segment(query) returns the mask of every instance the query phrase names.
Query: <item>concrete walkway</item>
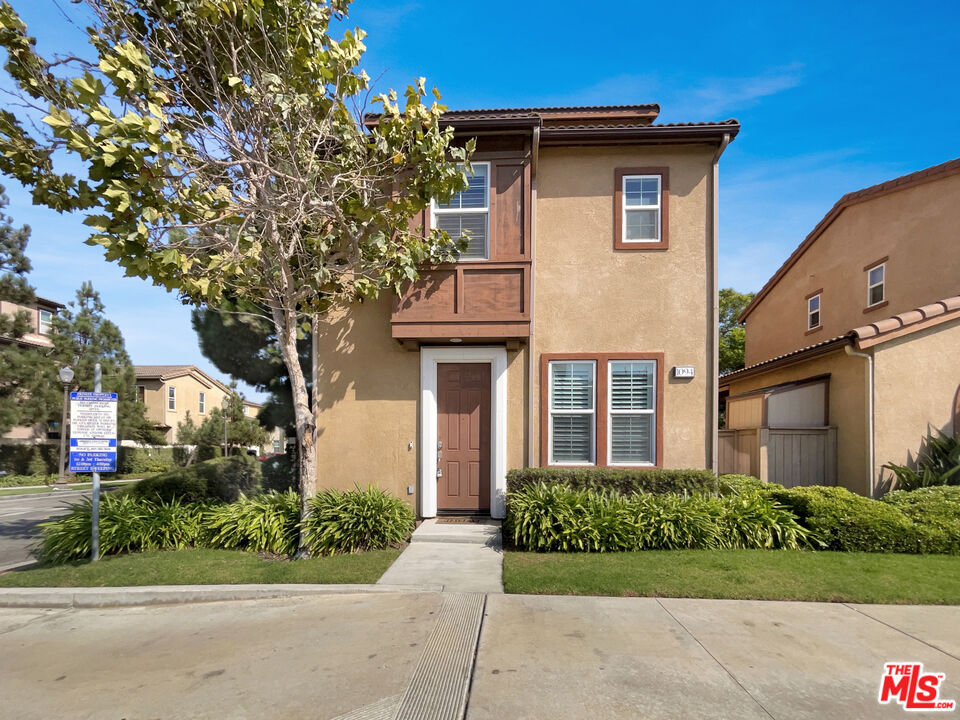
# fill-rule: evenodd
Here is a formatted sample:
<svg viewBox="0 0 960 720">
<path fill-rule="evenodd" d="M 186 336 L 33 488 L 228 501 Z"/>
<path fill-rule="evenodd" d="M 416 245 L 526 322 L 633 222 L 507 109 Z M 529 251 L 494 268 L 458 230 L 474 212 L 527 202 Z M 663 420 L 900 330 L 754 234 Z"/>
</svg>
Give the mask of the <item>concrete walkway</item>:
<svg viewBox="0 0 960 720">
<path fill-rule="evenodd" d="M 411 543 L 377 583 L 383 585 L 441 585 L 446 592 L 481 593 L 502 593 L 502 548 L 500 522 L 495 520 L 473 523 L 444 523 L 432 518 L 423 522 L 413 534 Z"/>
<path fill-rule="evenodd" d="M 920 661 L 927 672 L 946 674 L 939 698 L 960 700 L 960 607 L 892 606 L 679 599 L 528 596 L 386 592 L 126 608 L 0 608 L 0 716 L 26 720 L 56 718 L 309 718 L 348 720 L 484 720 L 516 717 L 540 720 L 709 718 L 794 720 L 953 717 L 953 713 L 905 713 L 899 705 L 879 706 L 877 696 L 884 662 Z"/>
</svg>

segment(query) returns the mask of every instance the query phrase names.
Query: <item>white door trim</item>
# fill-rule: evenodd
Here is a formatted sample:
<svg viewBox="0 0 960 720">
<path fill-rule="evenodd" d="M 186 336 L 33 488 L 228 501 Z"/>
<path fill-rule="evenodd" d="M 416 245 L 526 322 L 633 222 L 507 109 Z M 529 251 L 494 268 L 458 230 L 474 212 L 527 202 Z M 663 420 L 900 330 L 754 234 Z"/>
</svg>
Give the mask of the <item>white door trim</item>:
<svg viewBox="0 0 960 720">
<path fill-rule="evenodd" d="M 502 519 L 505 514 L 507 424 L 507 360 L 506 349 L 501 346 L 470 346 L 461 348 L 443 347 L 421 347 L 421 405 L 420 409 L 421 429 L 421 458 L 419 483 L 420 513 L 422 517 L 435 517 L 437 513 L 437 492 L 436 483 L 437 461 L 437 364 L 442 363 L 489 363 L 491 367 L 491 410 L 490 509 L 492 517 Z"/>
</svg>

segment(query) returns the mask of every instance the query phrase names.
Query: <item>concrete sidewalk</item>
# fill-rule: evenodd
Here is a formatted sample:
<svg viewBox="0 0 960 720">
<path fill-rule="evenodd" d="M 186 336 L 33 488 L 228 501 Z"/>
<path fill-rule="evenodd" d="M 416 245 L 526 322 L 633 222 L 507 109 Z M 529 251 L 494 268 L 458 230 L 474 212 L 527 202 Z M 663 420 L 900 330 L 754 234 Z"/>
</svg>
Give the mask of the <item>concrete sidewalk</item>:
<svg viewBox="0 0 960 720">
<path fill-rule="evenodd" d="M 423 522 L 412 535 L 411 543 L 377 582 L 381 585 L 439 585 L 447 592 L 502 593 L 502 547 L 500 522 L 495 520 L 466 523 L 443 523 L 431 518 Z"/>
<path fill-rule="evenodd" d="M 147 607 L 86 609 L 0 608 L 0 677 L 3 685 L 2 716 L 21 718 L 161 717 L 166 718 L 290 718 L 480 720 L 509 717 L 554 720 L 593 718 L 761 718 L 783 720 L 902 718 L 908 716 L 898 705 L 880 706 L 876 698 L 885 661 L 920 661 L 928 672 L 946 673 L 940 699 L 960 699 L 960 607 L 858 605 L 679 599 L 526 596 L 391 591 L 383 592 Z M 950 713 L 909 713 L 910 717 L 951 717 Z"/>
</svg>

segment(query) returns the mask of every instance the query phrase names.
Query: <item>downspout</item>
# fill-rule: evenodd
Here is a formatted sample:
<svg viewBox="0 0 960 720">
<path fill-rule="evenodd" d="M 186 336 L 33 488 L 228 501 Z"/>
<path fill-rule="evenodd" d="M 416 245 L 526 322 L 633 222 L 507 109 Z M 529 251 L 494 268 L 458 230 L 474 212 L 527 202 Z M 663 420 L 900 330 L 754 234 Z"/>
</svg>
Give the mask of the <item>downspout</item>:
<svg viewBox="0 0 960 720">
<path fill-rule="evenodd" d="M 723 136 L 712 161 L 712 175 L 711 196 L 712 206 L 710 266 L 710 293 L 712 310 L 711 355 L 711 367 L 709 376 L 708 393 L 710 408 L 710 461 L 710 468 L 715 473 L 719 472 L 718 449 L 719 402 L 718 394 L 719 374 L 719 282 L 718 267 L 719 245 L 719 197 L 718 193 L 719 171 L 719 159 L 731 140 L 730 134 L 726 132 Z"/>
<path fill-rule="evenodd" d="M 535 415 L 535 406 L 534 383 L 537 364 L 534 351 L 534 341 L 535 319 L 534 311 L 535 285 L 535 258 L 537 215 L 537 178 L 540 135 L 540 127 L 536 125 L 533 129 L 531 160 L 531 171 L 530 248 L 531 267 L 530 271 L 529 306 L 530 327 L 527 348 L 528 393 L 525 423 L 527 433 L 526 466 L 531 467 L 536 465 L 534 450 L 535 438 L 533 430 L 533 419 Z"/>
<path fill-rule="evenodd" d="M 867 461 L 868 497 L 874 497 L 875 489 L 875 433 L 874 410 L 874 358 L 872 353 L 857 352 L 852 349 L 853 345 L 851 344 L 844 347 L 846 353 L 851 356 L 867 359 L 867 375 L 866 384 L 867 406 L 867 423 L 866 421 L 868 446 Z"/>
</svg>

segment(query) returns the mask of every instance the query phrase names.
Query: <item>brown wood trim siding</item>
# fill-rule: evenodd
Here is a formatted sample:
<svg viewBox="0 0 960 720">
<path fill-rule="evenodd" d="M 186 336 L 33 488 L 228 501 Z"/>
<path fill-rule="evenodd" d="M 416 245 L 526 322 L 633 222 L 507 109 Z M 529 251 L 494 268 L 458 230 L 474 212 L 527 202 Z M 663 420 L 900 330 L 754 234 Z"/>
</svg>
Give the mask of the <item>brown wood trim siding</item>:
<svg viewBox="0 0 960 720">
<path fill-rule="evenodd" d="M 637 251 L 664 250 L 669 249 L 669 167 L 621 167 L 615 169 L 614 180 L 614 250 Z M 660 240 L 656 242 L 624 242 L 623 237 L 623 229 L 622 224 L 623 206 L 622 187 L 624 175 L 659 175 L 661 179 L 661 195 Z"/>
<path fill-rule="evenodd" d="M 863 267 L 863 271 L 866 272 L 880 265 L 889 261 L 889 255 L 887 255 Z"/>
<path fill-rule="evenodd" d="M 807 301 L 812 298 L 818 295 L 822 295 L 824 289 L 822 287 L 810 293 L 805 296 L 804 300 Z"/>
<path fill-rule="evenodd" d="M 617 468 L 627 469 L 636 468 L 663 468 L 663 422 L 665 386 L 664 352 L 644 353 L 624 352 L 620 353 L 543 353 L 540 357 L 540 467 L 549 467 L 549 362 L 554 361 L 592 361 L 596 362 L 595 411 L 595 463 L 592 467 Z M 609 361 L 623 361 L 642 360 L 653 360 L 657 362 L 656 383 L 655 463 L 651 465 L 609 465 L 607 456 L 608 368 Z"/>
</svg>

